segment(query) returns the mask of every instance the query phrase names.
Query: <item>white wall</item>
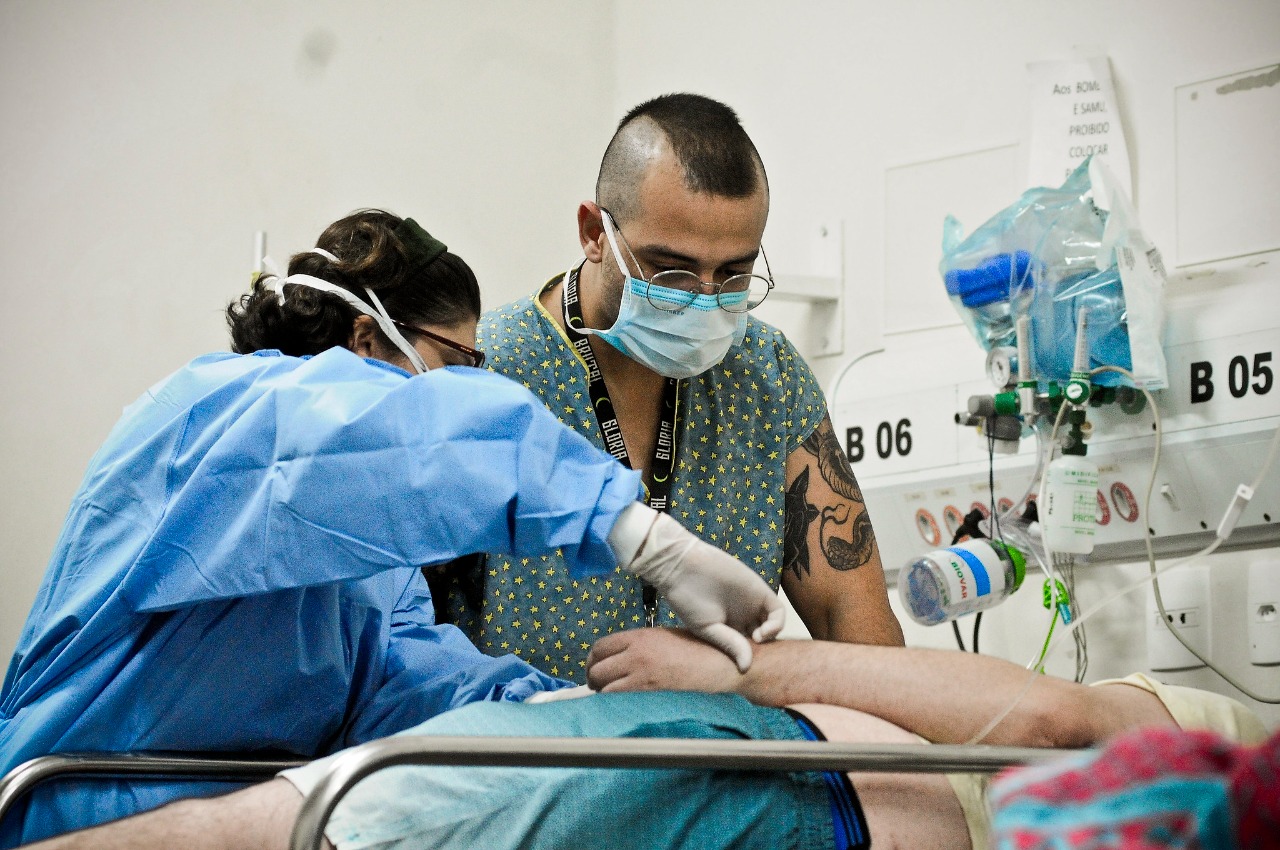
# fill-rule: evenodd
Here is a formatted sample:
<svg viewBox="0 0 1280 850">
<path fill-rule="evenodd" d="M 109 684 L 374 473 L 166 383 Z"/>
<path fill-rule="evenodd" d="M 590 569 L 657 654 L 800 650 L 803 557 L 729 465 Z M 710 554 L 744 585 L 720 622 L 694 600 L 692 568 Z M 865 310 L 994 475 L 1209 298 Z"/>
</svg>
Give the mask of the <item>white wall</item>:
<svg viewBox="0 0 1280 850">
<path fill-rule="evenodd" d="M 6 329 L 1 335 L 0 500 L 0 656 L 11 653 L 80 475 L 122 408 L 153 383 L 192 357 L 227 345 L 221 309 L 248 284 L 255 230 L 266 230 L 275 260 L 310 246 L 326 224 L 358 207 L 378 206 L 416 218 L 474 266 L 489 307 L 525 294 L 576 257 L 575 205 L 592 191 L 598 156 L 612 128 L 611 8 L 588 0 L 473 2 L 187 2 L 12 0 L 0 4 L 0 271 Z"/>
<path fill-rule="evenodd" d="M 773 203 L 765 244 L 775 271 L 807 271 L 811 224 L 834 217 L 846 222 L 847 354 L 856 354 L 880 345 L 882 287 L 935 287 L 937 281 L 884 281 L 885 170 L 890 167 L 1026 141 L 1029 101 L 1025 69 L 1028 62 L 1068 58 L 1076 47 L 1098 46 L 1109 55 L 1133 161 L 1135 194 L 1145 228 L 1160 247 L 1174 245 L 1174 86 L 1280 62 L 1280 5 L 1270 0 L 1237 0 L 1212 6 L 1196 0 L 1081 0 L 1071 3 L 1028 3 L 1005 0 L 878 2 L 863 0 L 807 3 L 647 0 L 617 3 L 617 111 L 650 96 L 670 90 L 699 90 L 734 105 L 760 150 L 770 175 Z M 832 375 L 840 360 L 823 358 L 813 364 L 821 377 Z"/>
<path fill-rule="evenodd" d="M 770 170 L 773 205 L 765 242 L 775 273 L 811 271 L 811 232 L 818 221 L 845 221 L 846 334 L 843 357 L 809 358 L 825 387 L 848 359 L 886 344 L 889 356 L 876 359 L 893 371 L 872 379 L 903 393 L 982 377 L 982 352 L 960 327 L 886 336 L 882 304 L 886 286 L 930 293 L 938 279 L 885 280 L 886 169 L 1011 144 L 1025 163 L 1029 106 L 1026 63 L 1071 58 L 1074 48 L 1098 47 L 1109 56 L 1133 164 L 1135 196 L 1147 231 L 1175 265 L 1174 87 L 1280 62 L 1280 4 L 1264 0 L 1210 5 L 1194 0 L 1017 4 L 1008 0 L 785 3 L 781 2 L 619 2 L 616 110 L 666 90 L 696 90 L 719 97 L 737 108 Z M 1135 593 L 1090 624 L 1090 681 L 1146 668 L 1143 593 Z M 982 651 L 1026 663 L 1043 640 L 1045 621 L 1037 583 L 989 614 L 983 627 Z M 1227 615 L 1214 624 L 1215 654 L 1256 689 L 1280 696 L 1280 672 L 1243 663 L 1245 642 L 1240 618 Z M 1249 552 L 1214 556 L 1214 603 L 1227 612 L 1242 611 Z M 1084 568 L 1077 593 L 1087 606 L 1145 569 L 1145 565 L 1102 565 Z M 955 647 L 950 627 L 920 628 L 900 613 L 910 645 Z M 1171 681 L 1237 694 L 1208 671 L 1161 675 Z M 1252 703 L 1272 726 L 1280 724 L 1280 708 Z M 1066 674 L 1073 666 L 1062 659 L 1049 669 Z M 926 223 L 939 235 L 942 221 Z"/>
</svg>

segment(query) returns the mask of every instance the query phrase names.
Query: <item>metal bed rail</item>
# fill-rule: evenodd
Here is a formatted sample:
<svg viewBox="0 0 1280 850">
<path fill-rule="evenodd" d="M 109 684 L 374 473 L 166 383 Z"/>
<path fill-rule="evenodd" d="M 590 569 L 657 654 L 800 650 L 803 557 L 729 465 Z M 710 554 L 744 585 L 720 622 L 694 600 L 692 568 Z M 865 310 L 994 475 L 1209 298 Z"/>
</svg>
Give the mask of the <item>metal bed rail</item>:
<svg viewBox="0 0 1280 850">
<path fill-rule="evenodd" d="M 624 739 L 420 736 L 396 736 L 356 746 L 339 756 L 304 801 L 291 837 L 290 850 L 321 850 L 325 825 L 339 802 L 359 781 L 380 770 L 397 766 L 472 766 L 636 768 L 957 773 L 993 773 L 1008 767 L 1044 762 L 1081 751 L 1015 747 L 940 745 L 879 745 L 830 742 L 679 739 Z"/>
<path fill-rule="evenodd" d="M 228 754 L 205 754 L 200 756 L 162 753 L 67 753 L 38 757 L 18 765 L 0 779 L 0 822 L 16 803 L 36 786 L 47 781 L 71 776 L 82 777 L 118 778 L 127 776 L 191 780 L 209 780 L 233 782 L 258 782 L 270 779 L 279 771 L 304 764 L 304 760 L 275 758 L 258 758 Z"/>
</svg>

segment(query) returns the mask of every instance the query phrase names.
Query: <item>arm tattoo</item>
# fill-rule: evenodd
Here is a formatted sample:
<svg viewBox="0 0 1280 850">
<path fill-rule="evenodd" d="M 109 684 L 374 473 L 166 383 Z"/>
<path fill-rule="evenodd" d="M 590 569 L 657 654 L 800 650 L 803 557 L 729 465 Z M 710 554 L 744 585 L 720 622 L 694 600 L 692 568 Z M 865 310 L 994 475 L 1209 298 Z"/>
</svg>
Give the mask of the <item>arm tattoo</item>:
<svg viewBox="0 0 1280 850">
<path fill-rule="evenodd" d="M 803 448 L 818 459 L 818 468 L 823 478 L 836 493 L 855 502 L 864 503 L 863 496 L 846 456 L 840 445 L 828 418 L 824 418 L 821 424 L 802 444 Z"/>
<path fill-rule="evenodd" d="M 852 530 L 851 541 L 835 536 L 837 528 L 828 536 L 828 525 L 843 526 L 850 522 L 848 505 L 823 508 L 819 531 L 822 549 L 833 569 L 840 571 L 848 571 L 858 568 L 870 560 L 874 551 L 875 543 L 873 530 L 866 510 L 860 511 L 852 520 Z"/>
<path fill-rule="evenodd" d="M 824 507 L 819 511 L 803 499 L 808 483 L 808 467 L 788 492 L 787 505 L 786 540 L 787 565 L 792 567 L 798 579 L 802 575 L 789 556 L 793 552 L 803 558 L 804 574 L 809 572 L 808 543 L 801 539 L 798 543 L 792 540 L 806 534 L 809 524 L 819 520 L 819 539 L 822 552 L 833 569 L 840 571 L 853 570 L 870 561 L 875 551 L 875 539 L 869 517 L 865 509 L 854 514 L 847 503 Z M 802 444 L 803 448 L 817 459 L 817 468 L 823 479 L 837 495 L 860 505 L 864 503 L 863 495 L 828 417 L 824 419 Z M 801 484 L 801 502 L 813 512 L 800 514 L 792 521 L 792 495 Z M 803 516 L 803 528 L 798 526 Z"/>
<path fill-rule="evenodd" d="M 795 479 L 785 495 L 784 540 L 784 570 L 791 570 L 799 580 L 810 573 L 810 557 L 808 543 L 808 531 L 812 522 L 820 516 L 816 506 L 808 502 L 807 495 L 809 480 L 809 470 L 807 466 Z"/>
</svg>

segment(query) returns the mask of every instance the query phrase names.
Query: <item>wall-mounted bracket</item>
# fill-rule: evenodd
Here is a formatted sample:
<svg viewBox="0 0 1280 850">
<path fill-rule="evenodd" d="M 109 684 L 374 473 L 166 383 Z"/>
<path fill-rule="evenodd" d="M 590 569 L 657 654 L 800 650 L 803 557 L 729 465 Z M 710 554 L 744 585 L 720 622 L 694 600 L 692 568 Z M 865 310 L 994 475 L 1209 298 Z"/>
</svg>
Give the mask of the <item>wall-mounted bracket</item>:
<svg viewBox="0 0 1280 850">
<path fill-rule="evenodd" d="M 774 307 L 761 316 L 766 320 L 779 325 L 804 356 L 826 356 L 842 354 L 844 350 L 844 324 L 843 229 L 842 222 L 821 223 L 815 228 L 811 246 L 811 274 L 778 273 L 774 275 L 775 288 L 765 303 L 774 302 Z"/>
</svg>

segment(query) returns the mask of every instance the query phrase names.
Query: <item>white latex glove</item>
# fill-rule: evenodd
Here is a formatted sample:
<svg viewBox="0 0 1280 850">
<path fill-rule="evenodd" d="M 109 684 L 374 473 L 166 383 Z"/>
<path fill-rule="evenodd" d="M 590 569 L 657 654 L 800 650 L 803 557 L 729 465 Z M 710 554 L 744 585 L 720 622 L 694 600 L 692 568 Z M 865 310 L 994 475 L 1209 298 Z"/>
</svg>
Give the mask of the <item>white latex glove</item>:
<svg viewBox="0 0 1280 850">
<path fill-rule="evenodd" d="M 779 597 L 758 574 L 724 551 L 702 541 L 665 513 L 660 513 L 638 502 L 624 510 L 608 539 L 623 568 L 652 585 L 665 599 L 689 631 L 726 653 L 744 674 L 753 661 L 750 637 L 758 643 L 774 639 L 783 627 L 785 613 Z"/>
</svg>

